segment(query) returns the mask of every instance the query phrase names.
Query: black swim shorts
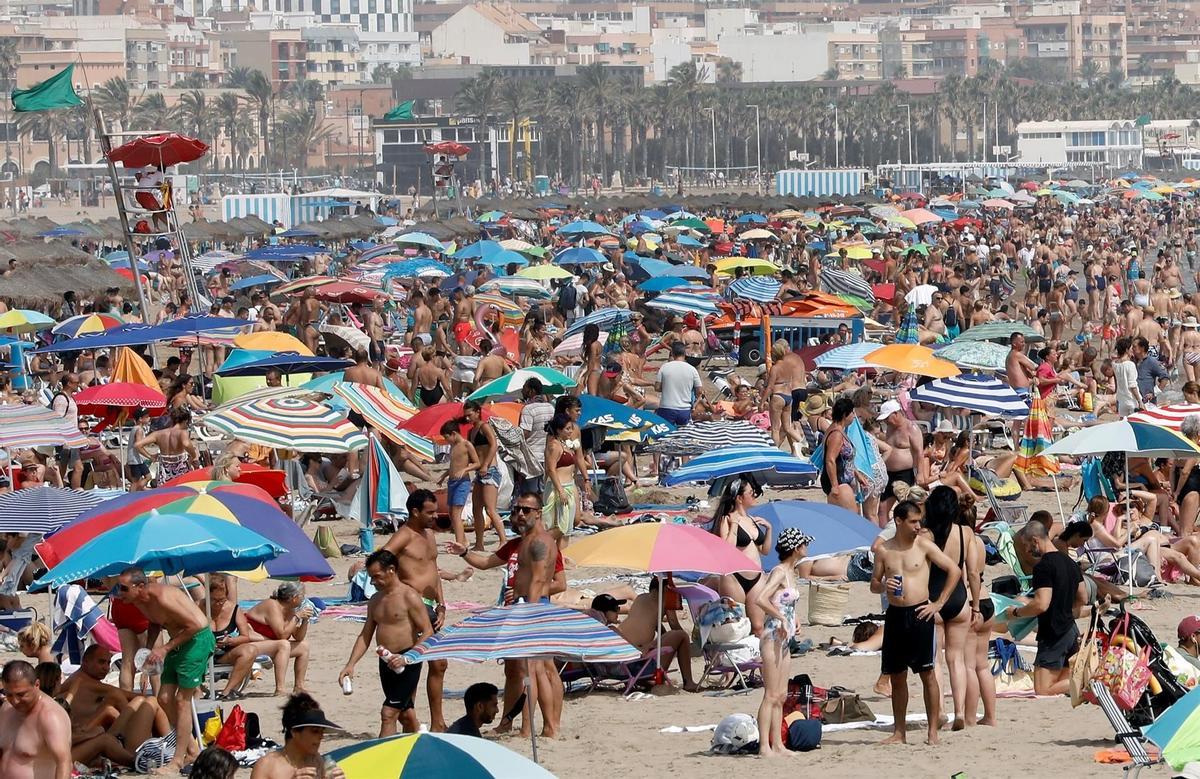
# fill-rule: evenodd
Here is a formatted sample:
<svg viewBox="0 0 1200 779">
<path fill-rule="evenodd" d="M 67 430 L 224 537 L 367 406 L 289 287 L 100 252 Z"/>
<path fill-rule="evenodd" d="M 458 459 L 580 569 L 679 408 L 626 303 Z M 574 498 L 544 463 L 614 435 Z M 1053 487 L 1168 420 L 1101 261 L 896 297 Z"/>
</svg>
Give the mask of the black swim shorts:
<svg viewBox="0 0 1200 779">
<path fill-rule="evenodd" d="M 881 664 L 881 673 L 886 674 L 902 673 L 907 669 L 917 674 L 933 669 L 936 650 L 935 620 L 920 620 L 916 612 L 923 604 L 900 606 L 889 604 L 885 614 Z"/>
<path fill-rule="evenodd" d="M 398 672 L 392 670 L 381 657 L 379 663 L 379 672 L 380 682 L 384 695 L 384 706 L 401 711 L 406 711 L 414 708 L 416 691 L 418 687 L 421 674 L 421 664 L 417 663 L 403 666 L 402 670 Z"/>
</svg>

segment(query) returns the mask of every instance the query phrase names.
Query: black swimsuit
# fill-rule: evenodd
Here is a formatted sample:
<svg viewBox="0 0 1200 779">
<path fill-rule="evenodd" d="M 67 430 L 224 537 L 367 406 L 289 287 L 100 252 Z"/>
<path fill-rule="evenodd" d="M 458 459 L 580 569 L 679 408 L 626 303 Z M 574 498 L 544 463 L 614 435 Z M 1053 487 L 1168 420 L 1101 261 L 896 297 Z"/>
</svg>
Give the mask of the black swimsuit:
<svg viewBox="0 0 1200 779">
<path fill-rule="evenodd" d="M 961 577 L 952 594 L 939 612 L 944 622 L 950 621 L 960 613 L 967 601 L 967 590 Z M 931 600 L 935 600 L 941 596 L 947 577 L 947 573 L 937 566 L 932 566 L 929 575 L 928 587 Z M 963 543 L 962 525 L 958 525 L 960 538 L 960 558 L 957 564 L 961 570 L 965 562 L 965 547 Z"/>
<path fill-rule="evenodd" d="M 444 391 L 442 385 L 438 384 L 433 388 L 428 389 L 424 387 L 418 387 L 418 393 L 421 401 L 424 407 L 428 407 L 438 404 L 444 396 Z"/>
<path fill-rule="evenodd" d="M 738 522 L 736 529 L 735 547 L 739 549 L 747 549 L 752 543 L 756 546 L 762 544 L 766 539 L 766 532 L 762 527 L 757 525 L 758 534 L 753 541 Z M 747 595 L 762 576 L 761 571 L 750 577 L 743 576 L 740 572 L 736 572 L 731 575 L 736 579 L 746 595 Z"/>
</svg>

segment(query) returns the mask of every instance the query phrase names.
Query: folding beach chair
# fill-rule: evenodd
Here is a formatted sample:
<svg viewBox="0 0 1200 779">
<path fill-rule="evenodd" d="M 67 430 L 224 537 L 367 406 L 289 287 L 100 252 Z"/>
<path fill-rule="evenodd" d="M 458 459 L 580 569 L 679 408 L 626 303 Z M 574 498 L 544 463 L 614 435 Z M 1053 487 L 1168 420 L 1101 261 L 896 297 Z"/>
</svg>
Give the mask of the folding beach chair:
<svg viewBox="0 0 1200 779">
<path fill-rule="evenodd" d="M 1024 504 L 1013 503 L 999 500 L 992 490 L 989 480 L 991 474 L 973 465 L 969 469 L 983 486 L 987 500 L 997 522 L 1003 522 L 1013 527 L 1023 526 L 1028 520 L 1028 506 Z"/>
<path fill-rule="evenodd" d="M 1116 738 L 1130 755 L 1132 762 L 1123 769 L 1133 779 L 1139 775 L 1142 768 L 1160 763 L 1162 758 L 1151 758 L 1145 747 L 1145 740 L 1140 731 L 1132 727 L 1107 688 L 1099 680 L 1092 680 L 1091 689 L 1097 703 L 1108 719 L 1115 732 Z"/>
<path fill-rule="evenodd" d="M 701 650 L 705 663 L 703 672 L 699 680 L 701 687 L 710 676 L 718 676 L 728 681 L 721 687 L 732 687 L 736 683 L 739 688 L 744 689 L 761 685 L 762 660 L 738 661 L 731 653 L 745 649 L 741 643 L 726 644 L 710 640 L 711 628 L 700 623 L 700 611 L 705 604 L 719 599 L 718 594 L 709 588 L 698 584 L 677 584 L 676 589 L 686 601 L 692 620 L 699 630 Z"/>
<path fill-rule="evenodd" d="M 584 670 L 590 678 L 591 685 L 588 691 L 599 689 L 607 684 L 614 683 L 621 688 L 622 695 L 628 695 L 639 687 L 651 688 L 659 677 L 659 670 L 668 668 L 676 654 L 672 648 L 663 647 L 658 656 L 653 646 L 638 659 L 624 663 L 583 663 Z"/>
</svg>

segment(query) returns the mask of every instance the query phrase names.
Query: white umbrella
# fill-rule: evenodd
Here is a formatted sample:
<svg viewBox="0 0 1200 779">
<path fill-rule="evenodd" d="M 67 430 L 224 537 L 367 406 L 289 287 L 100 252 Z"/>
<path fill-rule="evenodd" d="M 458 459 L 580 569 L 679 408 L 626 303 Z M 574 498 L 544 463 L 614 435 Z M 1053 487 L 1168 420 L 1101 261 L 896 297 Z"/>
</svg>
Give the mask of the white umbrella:
<svg viewBox="0 0 1200 779">
<path fill-rule="evenodd" d="M 938 287 L 926 284 L 917 286 L 906 294 L 905 299 L 910 305 L 927 305 L 931 303 L 933 295 L 939 291 Z"/>
</svg>

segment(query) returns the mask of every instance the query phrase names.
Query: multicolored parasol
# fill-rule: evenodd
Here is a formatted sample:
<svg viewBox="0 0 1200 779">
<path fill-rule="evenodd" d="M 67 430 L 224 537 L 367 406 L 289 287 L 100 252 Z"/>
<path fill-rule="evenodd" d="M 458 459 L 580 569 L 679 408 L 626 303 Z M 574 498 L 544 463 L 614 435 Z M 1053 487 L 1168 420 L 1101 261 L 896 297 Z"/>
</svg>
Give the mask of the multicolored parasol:
<svg viewBox="0 0 1200 779">
<path fill-rule="evenodd" d="M 1030 388 L 1031 396 L 1029 413 L 1013 468 L 1031 476 L 1045 476 L 1059 473 L 1059 465 L 1056 457 L 1044 454 L 1044 450 L 1053 444 L 1052 430 L 1045 402 L 1035 382 Z"/>
<path fill-rule="evenodd" d="M 429 439 L 399 427 L 419 413 L 416 408 L 375 386 L 349 382 L 343 382 L 333 386 L 332 390 L 335 400 L 340 399 L 361 416 L 373 427 L 395 443 L 406 448 L 418 457 L 432 463 L 435 455 L 433 443 Z"/>
<path fill-rule="evenodd" d="M 249 443 L 257 443 L 268 447 L 291 449 L 302 452 L 340 453 L 359 449 L 367 444 L 367 439 L 348 419 L 346 413 L 321 403 L 290 397 L 254 400 L 234 405 L 206 416 L 202 422 L 209 427 Z"/>
<path fill-rule="evenodd" d="M 420 779 L 441 775 L 476 779 L 554 779 L 554 775 L 522 756 L 493 741 L 476 737 L 442 733 L 418 733 L 401 735 L 351 744 L 328 753 L 348 779 Z"/>
</svg>

